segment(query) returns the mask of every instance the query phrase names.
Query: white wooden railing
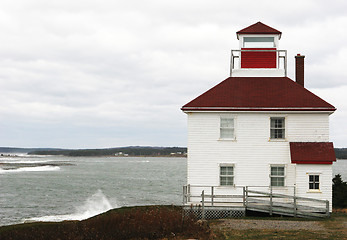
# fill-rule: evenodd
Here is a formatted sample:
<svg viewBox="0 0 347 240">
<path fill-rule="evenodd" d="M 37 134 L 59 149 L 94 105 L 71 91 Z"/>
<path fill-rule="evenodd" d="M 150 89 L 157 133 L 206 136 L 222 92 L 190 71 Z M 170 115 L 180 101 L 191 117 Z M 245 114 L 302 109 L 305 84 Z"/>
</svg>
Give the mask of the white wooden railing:
<svg viewBox="0 0 347 240">
<path fill-rule="evenodd" d="M 212 208 L 215 207 L 243 207 L 248 210 L 270 213 L 270 215 L 277 214 L 298 217 L 326 217 L 330 216 L 329 207 L 329 202 L 330 201 L 296 196 L 296 187 L 287 187 L 287 192 L 293 192 L 290 194 L 285 194 L 274 192 L 279 190 L 272 187 L 251 186 L 241 187 L 232 187 L 232 191 L 241 194 L 226 194 L 226 188 L 219 186 L 209 186 L 187 185 L 183 187 L 183 205 L 197 205 L 201 206 L 203 213 L 206 207 Z M 265 191 L 253 190 L 256 189 L 262 189 L 266 188 L 270 191 Z M 201 193 L 197 194 L 201 190 Z"/>
</svg>

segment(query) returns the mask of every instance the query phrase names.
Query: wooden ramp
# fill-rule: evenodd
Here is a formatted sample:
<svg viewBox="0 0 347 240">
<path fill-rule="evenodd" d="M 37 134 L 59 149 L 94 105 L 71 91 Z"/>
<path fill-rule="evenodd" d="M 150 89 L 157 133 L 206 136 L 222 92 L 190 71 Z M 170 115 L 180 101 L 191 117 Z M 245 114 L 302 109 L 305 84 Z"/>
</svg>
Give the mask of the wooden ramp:
<svg viewBox="0 0 347 240">
<path fill-rule="evenodd" d="M 310 218 L 330 217 L 329 208 L 329 201 L 300 197 L 290 195 L 278 194 L 271 193 L 259 191 L 249 190 L 245 190 L 246 197 L 245 198 L 245 206 L 247 210 L 269 213 L 271 215 L 276 214 L 288 216 Z"/>
</svg>

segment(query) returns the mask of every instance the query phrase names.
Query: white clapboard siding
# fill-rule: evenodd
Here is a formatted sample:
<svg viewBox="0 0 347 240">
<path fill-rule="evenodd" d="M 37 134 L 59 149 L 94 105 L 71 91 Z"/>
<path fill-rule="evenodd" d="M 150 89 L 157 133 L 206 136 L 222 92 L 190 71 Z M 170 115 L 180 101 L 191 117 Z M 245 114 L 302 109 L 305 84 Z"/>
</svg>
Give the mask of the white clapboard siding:
<svg viewBox="0 0 347 240">
<path fill-rule="evenodd" d="M 312 141 L 316 141 L 325 142 L 329 140 L 329 115 L 324 113 L 309 113 L 305 114 L 291 113 L 278 114 L 266 113 L 236 113 L 232 114 L 215 112 L 207 113 L 202 112 L 198 113 L 188 113 L 188 184 L 193 185 L 219 186 L 219 168 L 220 164 L 234 164 L 234 184 L 237 186 L 270 186 L 270 166 L 275 164 L 284 165 L 286 173 L 285 180 L 287 186 L 293 187 L 295 183 L 300 185 L 309 183 L 306 181 L 305 183 L 296 181 L 295 164 L 291 164 L 289 142 Z M 270 140 L 270 117 L 275 117 L 277 116 L 286 117 L 286 139 L 278 141 Z M 219 140 L 220 128 L 220 116 L 233 116 L 235 120 L 235 140 Z M 292 194 L 292 188 L 279 188 L 284 193 Z M 225 187 L 226 191 L 232 191 L 232 187 Z M 314 167 L 321 168 L 320 164 Z M 326 166 L 321 169 L 326 171 Z"/>
<path fill-rule="evenodd" d="M 297 183 L 297 194 L 304 197 L 313 198 L 323 200 L 329 200 L 330 206 L 330 211 L 332 208 L 332 166 L 329 164 L 321 164 L 317 165 L 309 164 L 297 164 L 296 169 L 297 177 L 296 175 Z M 309 190 L 309 175 L 319 175 L 320 181 L 320 190 Z"/>
</svg>

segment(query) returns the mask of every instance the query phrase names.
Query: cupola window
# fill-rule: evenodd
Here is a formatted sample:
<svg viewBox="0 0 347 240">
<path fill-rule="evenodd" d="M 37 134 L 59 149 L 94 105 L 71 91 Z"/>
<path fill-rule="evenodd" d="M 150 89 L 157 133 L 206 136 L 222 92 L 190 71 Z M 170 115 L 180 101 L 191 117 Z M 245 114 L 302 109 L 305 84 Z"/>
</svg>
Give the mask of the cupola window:
<svg viewBox="0 0 347 240">
<path fill-rule="evenodd" d="M 274 48 L 275 46 L 274 37 L 244 37 L 243 40 L 243 47 L 246 48 Z"/>
</svg>

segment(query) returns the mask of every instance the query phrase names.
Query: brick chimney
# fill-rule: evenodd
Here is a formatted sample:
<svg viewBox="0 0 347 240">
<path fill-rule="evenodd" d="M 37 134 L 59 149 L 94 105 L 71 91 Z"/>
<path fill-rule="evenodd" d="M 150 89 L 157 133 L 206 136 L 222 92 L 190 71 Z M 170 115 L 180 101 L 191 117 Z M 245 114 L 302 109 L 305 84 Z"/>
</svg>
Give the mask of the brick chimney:
<svg viewBox="0 0 347 240">
<path fill-rule="evenodd" d="M 304 87 L 304 60 L 305 56 L 303 55 L 297 54 L 295 57 L 296 66 L 295 70 L 296 82 Z"/>
</svg>

